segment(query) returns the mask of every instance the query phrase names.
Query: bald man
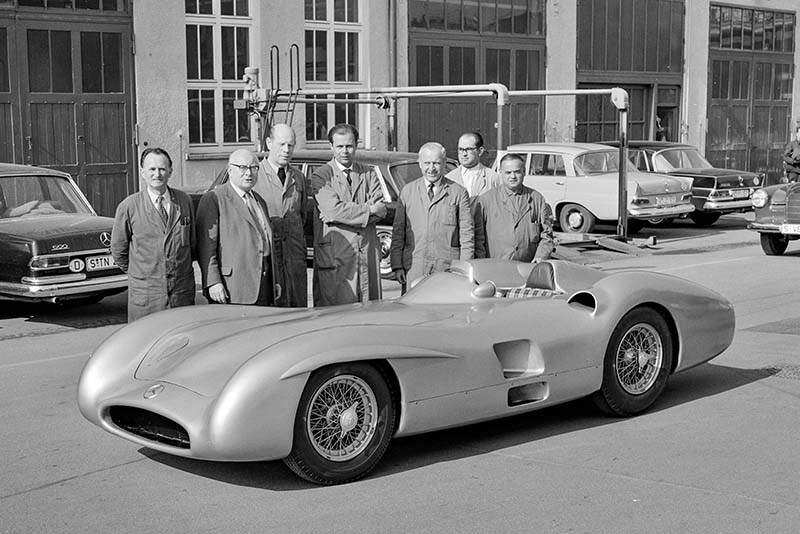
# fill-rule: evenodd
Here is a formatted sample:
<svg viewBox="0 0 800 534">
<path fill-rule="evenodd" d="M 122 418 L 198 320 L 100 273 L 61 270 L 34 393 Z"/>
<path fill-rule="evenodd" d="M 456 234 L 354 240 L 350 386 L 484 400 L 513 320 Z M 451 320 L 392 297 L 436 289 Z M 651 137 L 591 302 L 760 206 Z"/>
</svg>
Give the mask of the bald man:
<svg viewBox="0 0 800 534">
<path fill-rule="evenodd" d="M 197 232 L 198 254 L 204 292 L 210 303 L 233 303 L 238 304 L 273 305 L 276 298 L 280 297 L 280 286 L 272 283 L 275 270 L 273 263 L 273 235 L 266 201 L 253 189 L 258 181 L 259 165 L 257 157 L 250 151 L 242 149 L 230 154 L 228 165 L 229 181 L 202 195 L 197 212 Z"/>
<path fill-rule="evenodd" d="M 275 281 L 282 286 L 282 295 L 275 301 L 275 306 L 292 307 L 306 307 L 308 303 L 306 261 L 306 245 L 304 229 L 308 208 L 306 182 L 302 172 L 292 167 L 290 163 L 296 142 L 295 131 L 286 124 L 276 124 L 271 127 L 267 140 L 268 156 L 261 161 L 259 176 L 256 189 L 266 201 L 273 233 L 275 276 Z"/>
<path fill-rule="evenodd" d="M 443 176 L 446 158 L 445 148 L 438 143 L 428 142 L 421 147 L 419 153 L 419 164 L 423 175 L 402 189 L 395 213 L 391 249 L 391 265 L 397 279 L 402 285 L 437 271 L 447 270 L 454 259 L 472 259 L 474 254 L 473 219 L 470 212 L 470 200 L 466 189 Z"/>
</svg>

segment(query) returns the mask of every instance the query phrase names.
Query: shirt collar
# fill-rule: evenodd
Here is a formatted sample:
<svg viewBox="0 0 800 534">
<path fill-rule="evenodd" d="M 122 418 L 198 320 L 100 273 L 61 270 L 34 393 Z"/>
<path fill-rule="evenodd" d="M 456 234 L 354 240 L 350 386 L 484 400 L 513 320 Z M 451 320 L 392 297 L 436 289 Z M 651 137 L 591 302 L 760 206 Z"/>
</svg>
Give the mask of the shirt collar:
<svg viewBox="0 0 800 534">
<path fill-rule="evenodd" d="M 345 169 L 349 169 L 352 171 L 353 169 L 352 164 L 350 167 L 346 167 L 342 165 L 339 161 L 334 159 L 334 162 L 336 166 L 339 171 L 344 171 Z"/>
<path fill-rule="evenodd" d="M 265 158 L 266 161 L 276 176 L 278 175 L 278 171 L 280 168 L 279 166 L 275 165 L 272 161 L 267 158 Z"/>
<path fill-rule="evenodd" d="M 443 184 L 442 176 L 441 175 L 438 179 L 433 182 L 430 182 L 427 179 L 423 178 L 425 184 L 426 189 L 430 183 L 432 183 L 434 187 L 436 189 L 440 188 Z"/>
<path fill-rule="evenodd" d="M 509 197 L 517 195 L 522 195 L 524 192 L 524 186 L 520 187 L 519 189 L 515 191 L 509 188 L 505 185 L 502 186 L 502 187 L 506 194 Z"/>
<path fill-rule="evenodd" d="M 153 191 L 148 187 L 147 192 L 150 198 L 152 203 L 155 204 L 159 195 L 158 193 Z M 163 200 L 167 202 L 171 202 L 171 198 L 168 186 L 163 195 Z"/>
</svg>

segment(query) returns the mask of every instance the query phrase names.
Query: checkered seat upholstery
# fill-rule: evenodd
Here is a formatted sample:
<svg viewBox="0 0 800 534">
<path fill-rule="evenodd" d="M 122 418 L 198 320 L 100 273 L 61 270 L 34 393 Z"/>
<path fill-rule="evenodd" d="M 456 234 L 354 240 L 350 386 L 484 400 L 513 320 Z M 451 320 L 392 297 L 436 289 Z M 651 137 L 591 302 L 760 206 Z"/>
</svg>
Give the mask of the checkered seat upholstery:
<svg viewBox="0 0 800 534">
<path fill-rule="evenodd" d="M 522 287 L 510 288 L 505 295 L 506 298 L 529 298 L 534 297 L 547 298 L 551 298 L 562 293 L 557 291 L 545 289 Z"/>
<path fill-rule="evenodd" d="M 533 297 L 550 298 L 561 294 L 555 283 L 555 277 L 553 265 L 548 262 L 541 262 L 534 265 L 527 279 L 524 287 L 518 287 L 509 289 L 505 296 L 507 298 L 529 298 Z"/>
</svg>

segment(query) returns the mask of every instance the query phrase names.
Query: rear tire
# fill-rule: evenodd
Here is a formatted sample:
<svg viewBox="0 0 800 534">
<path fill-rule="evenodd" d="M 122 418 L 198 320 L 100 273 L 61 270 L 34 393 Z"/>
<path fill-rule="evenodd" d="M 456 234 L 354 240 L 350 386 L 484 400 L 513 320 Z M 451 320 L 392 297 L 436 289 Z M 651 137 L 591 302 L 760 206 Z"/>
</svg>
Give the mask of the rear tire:
<svg viewBox="0 0 800 534">
<path fill-rule="evenodd" d="M 760 233 L 760 241 L 762 249 L 766 255 L 775 256 L 783 255 L 788 246 L 789 238 L 781 234 L 764 233 Z"/>
<path fill-rule="evenodd" d="M 689 214 L 689 216 L 696 225 L 703 227 L 708 227 L 712 225 L 719 220 L 721 214 L 717 213 L 712 213 L 700 211 L 694 211 Z"/>
<path fill-rule="evenodd" d="M 639 307 L 628 312 L 620 321 L 612 333 L 605 355 L 603 365 L 603 379 L 600 389 L 591 398 L 600 410 L 611 415 L 625 417 L 641 413 L 652 405 L 664 390 L 672 367 L 673 355 L 673 342 L 669 327 L 664 317 L 653 309 L 648 307 Z"/>
<path fill-rule="evenodd" d="M 373 469 L 384 454 L 394 433 L 396 421 L 392 392 L 388 381 L 379 370 L 370 365 L 361 363 L 347 363 L 326 367 L 313 373 L 306 384 L 299 403 L 294 426 L 294 441 L 292 451 L 284 461 L 291 470 L 305 480 L 322 485 L 330 485 L 350 482 L 363 477 Z"/>
<path fill-rule="evenodd" d="M 596 220 L 593 214 L 581 205 L 569 203 L 563 206 L 559 213 L 559 224 L 563 232 L 572 233 L 589 233 L 594 228 Z"/>
</svg>

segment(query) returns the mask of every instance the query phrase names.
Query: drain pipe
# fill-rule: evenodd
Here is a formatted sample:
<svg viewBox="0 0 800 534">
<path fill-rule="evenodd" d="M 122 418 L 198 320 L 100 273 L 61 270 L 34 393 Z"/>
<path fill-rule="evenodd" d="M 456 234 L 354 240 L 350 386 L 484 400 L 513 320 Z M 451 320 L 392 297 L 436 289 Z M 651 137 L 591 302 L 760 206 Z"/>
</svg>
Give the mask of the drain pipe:
<svg viewBox="0 0 800 534">
<path fill-rule="evenodd" d="M 389 38 L 388 48 L 389 62 L 389 84 L 393 86 L 397 84 L 397 0 L 389 0 L 388 12 Z M 395 98 L 390 104 L 388 110 L 388 148 L 395 151 L 398 149 L 397 134 L 397 102 Z"/>
</svg>

